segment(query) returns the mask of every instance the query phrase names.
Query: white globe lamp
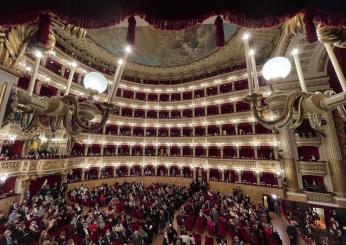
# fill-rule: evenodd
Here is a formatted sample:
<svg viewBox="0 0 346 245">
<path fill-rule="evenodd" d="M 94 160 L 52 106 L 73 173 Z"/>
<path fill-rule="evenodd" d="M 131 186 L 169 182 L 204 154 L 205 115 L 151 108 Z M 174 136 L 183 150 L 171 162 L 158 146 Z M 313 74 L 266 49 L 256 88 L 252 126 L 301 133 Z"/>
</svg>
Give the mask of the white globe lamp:
<svg viewBox="0 0 346 245">
<path fill-rule="evenodd" d="M 98 72 L 91 72 L 87 74 L 86 74 L 84 78 L 84 85 L 86 89 L 90 89 L 99 92 L 97 93 L 102 93 L 107 89 L 108 83 L 107 78 L 106 80 L 105 76 Z"/>
<path fill-rule="evenodd" d="M 269 80 L 283 79 L 287 77 L 291 70 L 291 64 L 288 58 L 278 56 L 280 57 L 275 57 L 270 59 L 264 64 L 262 72 L 263 76 L 266 80 L 271 81 Z"/>
</svg>

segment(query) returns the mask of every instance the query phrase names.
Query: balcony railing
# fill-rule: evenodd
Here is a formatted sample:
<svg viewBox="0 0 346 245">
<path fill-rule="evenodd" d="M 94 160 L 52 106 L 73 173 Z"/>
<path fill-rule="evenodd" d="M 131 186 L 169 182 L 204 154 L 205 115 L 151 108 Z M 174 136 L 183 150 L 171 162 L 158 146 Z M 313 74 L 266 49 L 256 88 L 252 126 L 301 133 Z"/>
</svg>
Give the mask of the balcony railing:
<svg viewBox="0 0 346 245">
<path fill-rule="evenodd" d="M 327 163 L 322 161 L 298 161 L 299 165 L 299 171 L 304 174 L 311 174 L 326 175 L 327 173 Z"/>
<path fill-rule="evenodd" d="M 307 198 L 308 201 L 319 202 L 328 203 L 332 203 L 334 202 L 333 197 L 331 193 L 327 193 L 309 192 L 305 191 Z"/>
<path fill-rule="evenodd" d="M 321 137 L 321 136 L 307 137 L 302 137 L 298 135 L 300 134 L 295 134 L 295 141 L 298 147 L 299 146 L 320 146 L 322 144 Z"/>
<path fill-rule="evenodd" d="M 273 160 L 257 160 L 235 159 L 219 159 L 184 157 L 138 156 L 107 156 L 103 157 L 83 157 L 51 159 L 38 159 L 32 160 L 28 159 L 0 161 L 0 174 L 19 175 L 30 175 L 60 172 L 75 168 L 94 167 L 115 166 L 150 165 L 164 165 L 168 167 L 171 166 L 187 166 L 192 168 L 201 167 L 220 169 L 229 169 L 252 170 L 259 169 L 263 171 L 275 173 L 280 170 L 280 166 L 279 161 Z"/>
</svg>

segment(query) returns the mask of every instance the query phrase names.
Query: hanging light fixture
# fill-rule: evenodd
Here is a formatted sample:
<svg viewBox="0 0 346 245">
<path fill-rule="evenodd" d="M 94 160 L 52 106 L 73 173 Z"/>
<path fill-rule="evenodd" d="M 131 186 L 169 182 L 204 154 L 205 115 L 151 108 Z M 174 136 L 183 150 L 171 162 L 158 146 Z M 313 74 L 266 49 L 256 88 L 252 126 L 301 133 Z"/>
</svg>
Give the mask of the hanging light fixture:
<svg viewBox="0 0 346 245">
<path fill-rule="evenodd" d="M 246 59 L 249 89 L 249 93 L 244 100 L 250 104 L 252 113 L 255 119 L 268 128 L 279 128 L 289 125 L 293 120 L 295 128 L 301 124 L 306 115 L 311 126 L 316 129 L 320 127 L 322 118 L 321 114 L 332 111 L 336 109 L 346 122 L 346 111 L 344 105 L 346 102 L 346 83 L 342 76 L 338 76 L 343 92 L 337 94 L 333 91 L 327 91 L 324 93 L 318 92 L 308 92 L 299 59 L 299 53 L 298 49 L 293 49 L 291 53 L 294 59 L 295 66 L 300 84 L 301 90 L 285 93 L 278 91 L 274 91 L 269 97 L 265 99 L 266 106 L 261 105 L 265 96 L 258 90 L 258 82 L 254 52 L 249 49 L 249 34 L 245 33 L 243 37 Z M 273 83 L 288 76 L 291 70 L 291 64 L 288 58 L 284 57 L 275 57 L 268 60 L 263 67 L 262 74 L 265 79 Z M 334 53 L 332 49 L 326 46 L 326 48 L 337 74 L 342 74 Z M 298 106 L 296 117 L 293 116 L 295 111 L 294 106 L 296 102 Z"/>
<path fill-rule="evenodd" d="M 11 95 L 14 102 L 7 109 L 7 122 L 9 122 L 16 112 L 22 113 L 21 122 L 20 122 L 23 132 L 26 133 L 36 128 L 40 116 L 47 116 L 50 118 L 49 123 L 49 129 L 53 132 L 62 127 L 64 127 L 67 133 L 71 135 L 76 135 L 83 131 L 92 132 L 100 130 L 107 122 L 111 113 L 116 111 L 116 106 L 112 103 L 123 72 L 128 56 L 132 51 L 132 47 L 128 46 L 124 48 L 124 57 L 118 61 L 116 72 L 109 93 L 107 101 L 99 104 L 99 106 L 95 106 L 93 95 L 103 93 L 107 90 L 108 82 L 104 75 L 98 72 L 91 72 L 86 74 L 83 82 L 85 87 L 89 93 L 87 100 L 80 102 L 78 97 L 69 93 L 75 69 L 78 65 L 74 61 L 70 63 L 71 67 L 71 71 L 67 82 L 64 96 L 54 96 L 49 98 L 32 96 L 32 93 L 28 93 L 18 90 L 13 90 Z M 29 87 L 33 91 L 37 74 L 38 70 L 38 66 L 43 54 L 37 51 L 35 54 L 37 67 L 33 71 L 32 75 L 35 79 L 31 79 Z M 101 119 L 98 123 L 94 123 L 98 114 Z"/>
</svg>

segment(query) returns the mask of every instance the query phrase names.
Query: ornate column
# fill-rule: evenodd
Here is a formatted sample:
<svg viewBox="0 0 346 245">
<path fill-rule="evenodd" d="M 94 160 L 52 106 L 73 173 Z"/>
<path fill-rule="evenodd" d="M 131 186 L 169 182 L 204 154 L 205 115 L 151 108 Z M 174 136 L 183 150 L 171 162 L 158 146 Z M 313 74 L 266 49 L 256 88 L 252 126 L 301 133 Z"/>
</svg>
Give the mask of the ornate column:
<svg viewBox="0 0 346 245">
<path fill-rule="evenodd" d="M 209 168 L 206 169 L 207 173 L 207 181 L 209 181 L 210 175 L 210 173 Z"/>
<path fill-rule="evenodd" d="M 281 173 L 276 173 L 275 175 L 277 179 L 278 185 L 278 187 L 282 187 L 282 177 Z"/>
<path fill-rule="evenodd" d="M 224 181 L 225 181 L 225 170 L 223 169 L 219 170 L 221 171 L 221 180 Z"/>
<path fill-rule="evenodd" d="M 224 158 L 224 148 L 222 145 L 220 148 L 220 158 Z"/>
<path fill-rule="evenodd" d="M 242 182 L 241 175 L 241 170 L 236 170 L 236 173 L 238 178 L 238 182 Z"/>
<path fill-rule="evenodd" d="M 31 180 L 29 176 L 23 176 L 21 177 L 16 179 L 15 188 L 14 192 L 16 193 L 20 193 L 20 201 L 18 202 L 22 203 L 24 200 L 25 194 L 28 189 L 29 189 L 30 183 Z"/>
<path fill-rule="evenodd" d="M 66 66 L 62 66 L 60 71 L 60 75 L 63 77 L 64 77 L 66 69 Z"/>
<path fill-rule="evenodd" d="M 297 168 L 296 164 L 296 160 L 295 151 L 293 143 L 293 136 L 292 131 L 289 127 L 285 127 L 280 130 L 280 140 L 282 151 L 282 161 L 288 190 L 294 191 L 298 189 L 299 189 L 298 178 Z"/>
<path fill-rule="evenodd" d="M 256 180 L 257 184 L 261 184 L 260 183 L 261 172 L 260 171 L 256 171 L 255 173 L 256 177 Z"/>
<path fill-rule="evenodd" d="M 345 175 L 346 171 L 338 139 L 334 122 L 333 115 L 331 112 L 327 112 L 324 117 L 326 121 L 325 130 L 327 137 L 323 138 L 324 143 L 327 148 L 328 155 L 329 169 L 331 181 L 332 183 L 333 191 L 337 196 L 342 197 L 346 197 L 346 182 Z"/>
<path fill-rule="evenodd" d="M 35 85 L 35 90 L 34 88 L 35 91 L 33 92 L 37 95 L 40 95 L 40 93 L 42 86 L 42 82 L 41 81 L 37 81 Z"/>
<path fill-rule="evenodd" d="M 253 146 L 255 159 L 258 159 L 258 147 L 257 146 Z"/>
<path fill-rule="evenodd" d="M 28 88 L 28 93 L 30 96 L 32 95 L 34 91 L 35 83 L 37 76 L 41 60 L 42 56 L 43 56 L 41 52 L 39 51 L 38 50 L 35 54 L 35 62 L 32 74 L 31 75 L 31 79 Z"/>
<path fill-rule="evenodd" d="M 88 151 L 89 145 L 87 144 L 85 144 L 84 151 L 84 156 L 87 156 L 88 155 Z"/>
<path fill-rule="evenodd" d="M 239 146 L 236 146 L 236 156 L 239 160 L 240 156 L 240 150 Z"/>
<path fill-rule="evenodd" d="M 82 73 L 78 73 L 77 82 L 77 84 L 81 84 L 82 80 L 82 75 L 83 77 Z"/>
<path fill-rule="evenodd" d="M 253 134 L 255 134 L 255 122 L 251 122 L 252 135 Z"/>
<path fill-rule="evenodd" d="M 86 169 L 84 168 L 82 168 L 81 173 L 81 181 L 84 181 L 85 179 L 85 175 Z"/>
<path fill-rule="evenodd" d="M 116 177 L 116 168 L 118 167 L 114 166 L 113 167 L 112 169 L 113 171 L 112 175 L 113 173 L 113 177 Z"/>
</svg>

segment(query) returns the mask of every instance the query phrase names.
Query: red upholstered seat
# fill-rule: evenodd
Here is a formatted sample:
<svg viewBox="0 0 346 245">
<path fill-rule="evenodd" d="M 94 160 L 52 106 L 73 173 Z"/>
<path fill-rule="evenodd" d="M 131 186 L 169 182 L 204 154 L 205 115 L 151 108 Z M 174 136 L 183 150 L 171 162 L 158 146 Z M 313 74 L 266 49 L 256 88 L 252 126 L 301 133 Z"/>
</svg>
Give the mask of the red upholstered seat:
<svg viewBox="0 0 346 245">
<path fill-rule="evenodd" d="M 227 225 L 226 221 L 224 217 L 219 217 L 218 231 L 218 235 L 222 237 L 225 237 L 227 234 Z"/>
<path fill-rule="evenodd" d="M 185 228 L 190 231 L 192 231 L 194 224 L 194 217 L 192 213 L 190 213 L 187 217 L 185 223 Z"/>
<path fill-rule="evenodd" d="M 205 238 L 205 245 L 213 245 L 214 239 L 213 238 L 206 235 Z"/>
<path fill-rule="evenodd" d="M 263 231 L 266 238 L 268 244 L 271 245 L 275 245 L 275 243 L 273 239 L 272 238 L 272 232 L 271 228 L 267 227 L 268 228 L 263 228 Z"/>
<path fill-rule="evenodd" d="M 243 225 L 241 225 L 240 228 L 240 232 L 243 238 L 244 242 L 249 242 L 250 241 L 249 236 L 249 235 L 246 231 Z"/>
<path fill-rule="evenodd" d="M 213 236 L 215 232 L 214 230 L 214 226 L 213 222 L 209 219 L 207 222 L 207 227 L 209 235 Z"/>
<path fill-rule="evenodd" d="M 123 211 L 124 204 L 122 202 L 118 202 L 117 204 L 116 202 L 116 212 L 119 213 Z"/>
<path fill-rule="evenodd" d="M 193 236 L 195 240 L 195 245 L 201 245 L 201 235 L 197 233 L 193 233 Z"/>
<path fill-rule="evenodd" d="M 117 240 L 113 242 L 112 241 L 112 245 L 123 245 L 123 242 L 121 240 Z"/>
<path fill-rule="evenodd" d="M 206 218 L 199 216 L 198 216 L 196 220 L 196 231 L 200 233 L 203 233 L 203 231 L 206 225 Z"/>
</svg>

